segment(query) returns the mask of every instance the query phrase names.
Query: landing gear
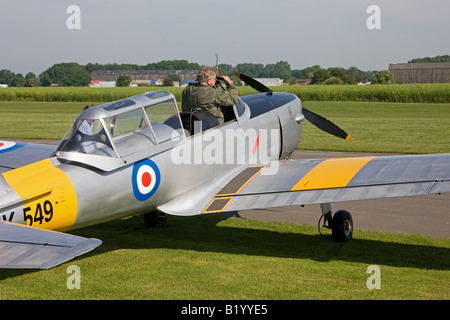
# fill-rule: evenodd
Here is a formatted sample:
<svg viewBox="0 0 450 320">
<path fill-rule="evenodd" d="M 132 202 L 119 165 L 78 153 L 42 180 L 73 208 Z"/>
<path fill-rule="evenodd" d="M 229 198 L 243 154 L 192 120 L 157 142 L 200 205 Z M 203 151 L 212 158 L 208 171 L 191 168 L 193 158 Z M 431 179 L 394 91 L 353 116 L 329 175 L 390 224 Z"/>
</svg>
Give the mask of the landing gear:
<svg viewBox="0 0 450 320">
<path fill-rule="evenodd" d="M 320 223 L 322 218 L 324 218 L 324 222 L 323 227 L 327 228 L 332 230 L 332 237 L 335 242 L 346 242 L 352 239 L 353 231 L 353 220 L 351 215 L 349 211 L 344 210 L 340 210 L 335 213 L 334 216 L 331 216 L 331 205 L 327 203 L 328 204 L 321 204 L 322 212 L 322 217 L 320 218 L 318 227 L 319 229 L 319 233 L 323 236 L 320 230 Z"/>
<path fill-rule="evenodd" d="M 332 232 L 333 240 L 337 242 L 346 242 L 352 239 L 353 231 L 353 220 L 351 215 L 349 211 L 343 210 L 339 210 L 334 214 L 332 222 Z"/>
<path fill-rule="evenodd" d="M 167 214 L 158 211 L 154 211 L 152 212 L 144 213 L 144 220 L 146 227 L 160 227 L 164 226 L 167 220 Z"/>
</svg>

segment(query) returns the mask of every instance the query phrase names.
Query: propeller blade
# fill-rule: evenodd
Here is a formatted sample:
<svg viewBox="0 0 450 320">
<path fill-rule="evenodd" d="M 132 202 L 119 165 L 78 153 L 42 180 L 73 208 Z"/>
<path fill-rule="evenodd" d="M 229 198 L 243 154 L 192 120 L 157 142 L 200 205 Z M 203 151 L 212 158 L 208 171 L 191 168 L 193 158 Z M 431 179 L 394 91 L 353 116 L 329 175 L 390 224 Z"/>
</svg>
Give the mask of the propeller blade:
<svg viewBox="0 0 450 320">
<path fill-rule="evenodd" d="M 355 140 L 348 134 L 331 121 L 303 107 L 302 108 L 302 112 L 306 119 L 314 125 L 320 129 L 326 132 L 335 136 L 349 141 Z M 258 81 L 250 77 L 235 71 L 235 75 L 240 79 L 245 82 L 254 89 L 260 92 L 266 92 L 271 93 L 272 91 L 267 87 Z"/>
<path fill-rule="evenodd" d="M 354 139 L 348 134 L 334 123 L 323 117 L 303 107 L 302 112 L 306 119 L 314 125 L 320 129 L 326 132 L 335 136 L 349 141 L 353 141 Z"/>
<path fill-rule="evenodd" d="M 250 77 L 240 73 L 236 72 L 234 74 L 240 79 L 246 83 L 251 87 L 256 90 L 260 92 L 272 92 L 270 89 L 263 84 L 256 80 Z"/>
</svg>

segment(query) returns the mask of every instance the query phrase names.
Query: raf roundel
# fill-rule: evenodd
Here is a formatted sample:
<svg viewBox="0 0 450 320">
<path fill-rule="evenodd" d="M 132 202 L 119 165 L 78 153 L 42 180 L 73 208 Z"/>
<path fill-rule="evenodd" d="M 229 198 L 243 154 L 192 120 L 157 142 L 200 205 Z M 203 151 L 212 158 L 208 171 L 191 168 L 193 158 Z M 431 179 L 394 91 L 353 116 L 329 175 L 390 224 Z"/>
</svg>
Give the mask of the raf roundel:
<svg viewBox="0 0 450 320">
<path fill-rule="evenodd" d="M 10 141 L 0 141 L 0 154 L 3 153 L 4 153 L 20 148 L 26 144 L 22 143 L 18 143 Z"/>
<path fill-rule="evenodd" d="M 148 200 L 157 190 L 160 184 L 161 177 L 159 169 L 153 161 L 146 159 L 135 164 L 133 168 L 132 178 L 133 192 L 137 200 L 142 201 Z"/>
</svg>

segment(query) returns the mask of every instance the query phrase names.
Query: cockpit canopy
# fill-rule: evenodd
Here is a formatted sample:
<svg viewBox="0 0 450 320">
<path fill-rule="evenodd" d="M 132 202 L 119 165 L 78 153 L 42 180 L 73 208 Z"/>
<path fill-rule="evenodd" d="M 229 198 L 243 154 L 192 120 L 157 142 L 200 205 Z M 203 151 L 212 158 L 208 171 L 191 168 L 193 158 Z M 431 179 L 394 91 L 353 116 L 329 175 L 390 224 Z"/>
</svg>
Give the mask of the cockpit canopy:
<svg viewBox="0 0 450 320">
<path fill-rule="evenodd" d="M 184 133 L 175 98 L 171 93 L 164 91 L 155 91 L 110 103 L 89 108 L 78 117 L 57 148 L 57 154 L 68 152 L 115 158 L 124 158 L 144 150 L 149 150 L 167 140 L 178 140 Z"/>
</svg>

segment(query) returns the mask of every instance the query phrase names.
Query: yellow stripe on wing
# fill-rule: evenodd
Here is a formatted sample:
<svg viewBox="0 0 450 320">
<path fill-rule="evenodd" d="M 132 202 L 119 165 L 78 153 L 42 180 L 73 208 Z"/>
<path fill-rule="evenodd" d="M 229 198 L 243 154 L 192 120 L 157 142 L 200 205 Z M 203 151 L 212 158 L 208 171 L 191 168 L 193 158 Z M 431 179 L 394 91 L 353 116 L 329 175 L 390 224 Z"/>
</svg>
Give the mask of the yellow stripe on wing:
<svg viewBox="0 0 450 320">
<path fill-rule="evenodd" d="M 310 171 L 299 181 L 296 184 L 290 191 L 296 191 L 333 188 L 345 187 L 360 169 L 375 157 L 360 157 L 358 158 L 343 158 L 329 159 L 322 162 Z"/>
</svg>

